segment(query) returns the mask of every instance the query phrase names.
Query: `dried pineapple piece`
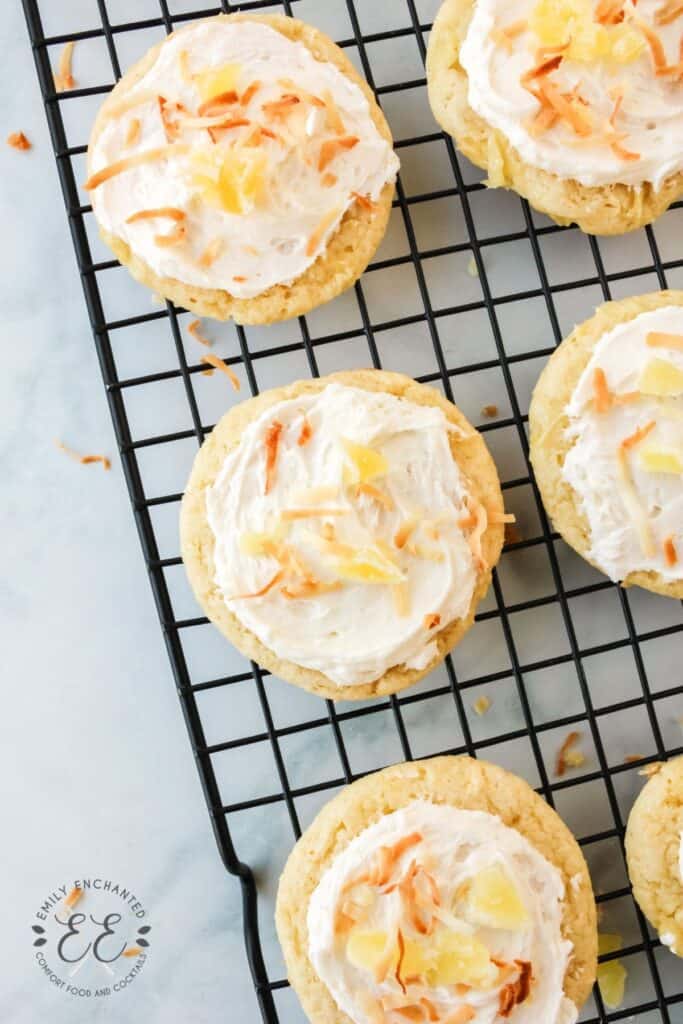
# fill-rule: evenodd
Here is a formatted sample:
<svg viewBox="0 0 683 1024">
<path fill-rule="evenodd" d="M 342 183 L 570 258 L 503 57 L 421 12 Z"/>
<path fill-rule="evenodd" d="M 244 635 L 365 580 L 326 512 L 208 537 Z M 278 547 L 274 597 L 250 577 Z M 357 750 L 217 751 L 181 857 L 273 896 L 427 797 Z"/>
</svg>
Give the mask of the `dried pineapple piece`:
<svg viewBox="0 0 683 1024">
<path fill-rule="evenodd" d="M 464 984 L 486 989 L 495 985 L 498 978 L 498 970 L 491 960 L 489 952 L 485 945 L 475 937 L 448 930 L 440 933 L 435 940 L 438 953 L 435 966 L 428 969 L 425 975 L 430 986 Z"/>
<path fill-rule="evenodd" d="M 566 55 L 571 60 L 588 63 L 599 60 L 607 60 L 619 63 L 628 63 L 638 58 L 645 48 L 645 40 L 637 30 L 626 24 L 610 26 L 601 25 L 594 20 L 594 12 L 591 0 L 539 0 L 532 13 L 529 26 L 544 46 L 554 47 L 569 44 Z"/>
<path fill-rule="evenodd" d="M 523 928 L 529 923 L 529 914 L 523 903 L 516 885 L 503 869 L 497 865 L 493 865 L 479 872 L 471 881 L 468 900 L 468 919 L 481 926 L 507 929 L 516 929 Z"/>
<path fill-rule="evenodd" d="M 627 970 L 619 960 L 613 960 L 597 966 L 597 981 L 603 1001 L 609 1009 L 616 1009 L 621 1006 L 624 998 Z"/>
<path fill-rule="evenodd" d="M 661 447 L 659 448 L 651 447 L 641 449 L 640 454 L 640 462 L 643 468 L 649 472 L 656 473 L 683 474 L 683 458 L 681 453 L 674 449 Z"/>
<path fill-rule="evenodd" d="M 350 557 L 341 558 L 336 564 L 336 572 L 339 577 L 346 580 L 371 584 L 396 584 L 404 582 L 406 577 L 394 562 L 376 548 L 357 548 Z"/>
<path fill-rule="evenodd" d="M 201 98 L 205 102 L 216 96 L 236 90 L 238 81 L 241 71 L 241 65 L 237 63 L 230 63 L 217 67 L 208 69 L 194 75 L 194 79 Z"/>
<path fill-rule="evenodd" d="M 192 181 L 207 202 L 230 213 L 241 214 L 250 212 L 258 203 L 264 191 L 266 178 L 267 158 L 263 151 L 253 149 L 225 150 L 216 146 L 213 150 L 205 150 L 195 153 L 192 158 L 194 170 Z"/>
<path fill-rule="evenodd" d="M 386 474 L 389 468 L 388 460 L 382 453 L 376 450 L 342 438 L 342 444 L 351 463 L 350 467 L 351 479 L 346 482 L 364 483 Z"/>
<path fill-rule="evenodd" d="M 683 371 L 669 361 L 660 359 L 653 359 L 646 365 L 639 382 L 639 389 L 644 394 L 659 396 L 674 396 L 683 393 Z"/>
<path fill-rule="evenodd" d="M 346 954 L 349 961 L 355 966 L 364 970 L 373 971 L 384 957 L 388 937 L 385 931 L 354 929 L 349 936 L 346 948 Z M 398 947 L 396 947 L 396 960 L 398 960 Z"/>
</svg>

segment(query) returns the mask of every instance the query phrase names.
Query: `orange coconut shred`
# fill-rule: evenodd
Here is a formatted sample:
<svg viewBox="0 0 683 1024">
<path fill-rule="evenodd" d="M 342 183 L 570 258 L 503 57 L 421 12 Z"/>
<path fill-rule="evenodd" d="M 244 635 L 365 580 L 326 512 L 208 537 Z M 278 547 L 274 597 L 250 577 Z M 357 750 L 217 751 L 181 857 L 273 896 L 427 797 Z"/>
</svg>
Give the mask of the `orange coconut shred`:
<svg viewBox="0 0 683 1024">
<path fill-rule="evenodd" d="M 283 424 L 276 420 L 270 426 L 267 431 L 264 439 L 264 443 L 266 451 L 265 482 L 264 494 L 268 494 L 274 482 L 280 438 L 283 428 Z"/>
<path fill-rule="evenodd" d="M 131 215 L 126 219 L 126 223 L 133 223 L 141 220 L 159 218 L 168 218 L 177 222 L 181 222 L 185 220 L 186 216 L 185 212 L 177 208 L 171 207 L 160 207 L 140 210 Z"/>
<path fill-rule="evenodd" d="M 19 131 L 10 134 L 7 138 L 7 144 L 11 147 L 21 151 L 25 151 L 32 148 L 32 144 L 23 132 Z"/>
<path fill-rule="evenodd" d="M 476 1016 L 476 1011 L 470 1006 L 466 1004 L 458 1008 L 456 1011 L 443 1021 L 443 1024 L 469 1024 Z"/>
<path fill-rule="evenodd" d="M 282 588 L 281 592 L 286 599 L 305 599 L 312 598 L 327 593 L 339 590 L 342 586 L 341 582 L 337 581 L 331 582 L 325 582 L 318 580 L 313 577 L 309 577 L 295 583 Z"/>
<path fill-rule="evenodd" d="M 655 30 L 646 23 L 640 20 L 635 20 L 634 23 L 645 38 L 650 50 L 656 74 L 661 75 L 667 67 L 667 59 L 663 44 Z"/>
<path fill-rule="evenodd" d="M 73 52 L 75 44 L 74 41 L 69 41 L 65 45 L 61 53 L 57 71 L 53 74 L 55 89 L 58 92 L 74 89 L 77 83 L 73 77 L 72 70 L 72 64 Z"/>
<path fill-rule="evenodd" d="M 228 377 L 232 386 L 235 391 L 239 391 L 241 386 L 239 379 L 229 365 L 222 359 L 213 353 L 209 353 L 202 356 L 200 362 L 205 363 L 222 372 Z"/>
<path fill-rule="evenodd" d="M 187 327 L 188 332 L 196 341 L 205 346 L 210 347 L 211 343 L 201 332 L 201 321 L 198 319 L 194 319 Z"/>
<path fill-rule="evenodd" d="M 423 620 L 423 625 L 425 629 L 430 630 L 440 625 L 441 618 L 438 613 L 428 613 Z"/>
<path fill-rule="evenodd" d="M 255 79 L 245 90 L 239 98 L 239 102 L 241 106 L 246 106 L 261 87 L 261 82 Z"/>
<path fill-rule="evenodd" d="M 125 138 L 125 143 L 128 147 L 134 145 L 139 139 L 141 132 L 141 122 L 139 118 L 133 117 L 129 123 Z"/>
<path fill-rule="evenodd" d="M 161 247 L 169 247 L 183 243 L 186 239 L 187 231 L 185 225 L 181 223 L 177 223 L 174 229 L 167 234 L 161 234 L 153 236 L 155 244 Z"/>
<path fill-rule="evenodd" d="M 663 542 L 663 548 L 665 561 L 667 566 L 671 567 L 677 564 L 678 560 L 678 554 L 674 543 L 673 536 L 668 536 Z"/>
<path fill-rule="evenodd" d="M 213 265 L 220 255 L 223 249 L 223 240 L 217 237 L 210 242 L 203 251 L 198 258 L 198 263 L 200 267 L 207 269 Z"/>
<path fill-rule="evenodd" d="M 325 141 L 321 145 L 318 163 L 318 171 L 323 172 L 327 167 L 341 152 L 353 149 L 358 143 L 360 139 L 356 136 L 345 136 Z"/>
<path fill-rule="evenodd" d="M 567 756 L 571 749 L 577 742 L 580 738 L 580 733 L 576 731 L 572 731 L 567 736 L 563 742 L 557 754 L 555 766 L 555 773 L 557 777 L 563 777 L 567 770 L 568 765 Z"/>
<path fill-rule="evenodd" d="M 183 145 L 169 145 L 148 150 L 129 156 L 104 167 L 90 176 L 83 186 L 86 191 L 92 191 L 108 180 L 126 171 L 150 162 L 161 160 L 173 154 L 179 154 L 187 152 L 190 147 Z"/>
<path fill-rule="evenodd" d="M 504 986 L 499 993 L 499 1007 L 498 1012 L 501 1017 L 508 1018 L 516 1006 L 524 1002 L 529 996 L 533 978 L 531 962 L 515 960 L 515 964 L 518 968 L 519 974 L 515 981 Z"/>
<path fill-rule="evenodd" d="M 599 0 L 594 16 L 595 21 L 603 25 L 613 25 L 620 24 L 625 18 L 624 6 L 625 0 Z"/>
<path fill-rule="evenodd" d="M 160 115 L 167 141 L 170 143 L 176 141 L 180 132 L 180 115 L 187 115 L 189 111 L 180 103 L 167 101 L 164 96 L 158 95 L 157 99 Z"/>
<path fill-rule="evenodd" d="M 301 447 L 305 446 L 309 441 L 312 435 L 312 428 L 310 422 L 306 416 L 304 416 L 298 438 L 297 439 L 297 445 Z"/>
<path fill-rule="evenodd" d="M 281 569 L 262 587 L 256 592 L 237 595 L 233 595 L 229 600 L 239 600 L 256 598 L 264 596 L 268 593 L 284 579 L 285 574 L 284 570 Z"/>
<path fill-rule="evenodd" d="M 87 454 L 81 455 L 68 447 L 60 441 L 55 441 L 57 447 L 71 458 L 83 465 L 101 463 L 106 471 L 111 470 L 111 461 L 107 456 L 96 454 Z"/>
<path fill-rule="evenodd" d="M 268 102 L 262 105 L 262 110 L 267 118 L 278 119 L 285 117 L 292 112 L 292 108 L 301 103 L 299 96 L 290 93 L 284 95 L 278 100 Z"/>
<path fill-rule="evenodd" d="M 683 0 L 667 0 L 658 9 L 655 14 L 655 24 L 665 26 L 672 23 L 683 15 Z"/>
<path fill-rule="evenodd" d="M 202 103 L 197 109 L 197 113 L 198 117 L 204 117 L 213 115 L 219 113 L 224 113 L 226 108 L 238 102 L 239 98 L 236 90 L 230 90 L 214 96 Z"/>
<path fill-rule="evenodd" d="M 371 484 L 366 482 L 362 482 L 356 485 L 355 493 L 357 497 L 364 495 L 372 499 L 389 510 L 394 508 L 394 503 L 390 496 L 378 488 Z"/>
<path fill-rule="evenodd" d="M 611 406 L 611 401 L 612 397 L 608 387 L 605 373 L 602 368 L 598 367 L 594 370 L 593 377 L 593 387 L 594 395 L 593 402 L 594 408 L 597 413 L 604 413 L 608 411 Z"/>
<path fill-rule="evenodd" d="M 352 192 L 351 194 L 360 207 L 370 212 L 376 209 L 377 205 L 369 196 L 361 194 L 357 192 Z"/>
<path fill-rule="evenodd" d="M 683 350 L 683 335 L 660 332 L 649 332 L 646 336 L 646 345 L 650 347 L 662 347 Z"/>
</svg>

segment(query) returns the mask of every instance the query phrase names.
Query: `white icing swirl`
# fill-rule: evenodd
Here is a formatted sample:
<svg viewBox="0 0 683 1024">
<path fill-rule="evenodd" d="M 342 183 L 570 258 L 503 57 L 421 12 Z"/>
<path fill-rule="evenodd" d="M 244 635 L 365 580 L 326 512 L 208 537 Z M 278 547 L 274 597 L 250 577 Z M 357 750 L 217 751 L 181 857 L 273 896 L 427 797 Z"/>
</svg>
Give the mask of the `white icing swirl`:
<svg viewBox="0 0 683 1024">
<path fill-rule="evenodd" d="M 513 1013 L 514 1024 L 572 1024 L 578 1019 L 575 1005 L 563 995 L 563 980 L 573 946 L 562 935 L 564 885 L 559 871 L 517 831 L 503 824 L 499 818 L 487 813 L 418 801 L 385 816 L 358 835 L 328 868 L 311 897 L 307 918 L 310 961 L 340 1008 L 356 1024 L 371 1024 L 372 1018 L 366 1009 L 368 996 L 374 1002 L 402 995 L 394 976 L 378 984 L 371 973 L 351 964 L 345 953 L 344 940 L 334 930 L 335 915 L 346 882 L 369 867 L 380 846 L 389 846 L 417 831 L 423 838 L 405 857 L 426 865 L 439 889 L 442 908 L 450 908 L 461 885 L 491 866 L 501 867 L 517 889 L 530 918 L 526 927 L 515 930 L 476 926 L 470 930 L 499 961 L 526 961 L 532 964 L 533 978 L 530 998 L 516 1006 Z M 471 1024 L 493 1024 L 498 1021 L 499 985 L 486 990 L 474 988 L 459 996 L 454 986 L 433 987 L 429 997 L 444 1022 L 465 1003 L 476 1012 Z M 362 928 L 385 930 L 395 922 L 399 895 L 396 891 L 376 899 Z"/>
<path fill-rule="evenodd" d="M 190 153 L 175 153 L 117 175 L 90 192 L 97 222 L 122 240 L 158 274 L 200 287 L 223 289 L 240 298 L 252 298 L 275 284 L 291 284 L 319 257 L 357 194 L 377 200 L 385 184 L 396 179 L 398 159 L 374 125 L 368 103 L 361 90 L 331 63 L 317 60 L 304 44 L 292 41 L 264 23 L 209 20 L 174 34 L 161 48 L 153 64 L 127 95 L 121 115 L 107 119 L 91 153 L 90 169 L 93 173 L 123 158 L 168 145 L 157 97 L 182 104 L 193 115 L 202 102 L 194 75 L 232 64 L 240 65 L 235 89 L 242 95 L 254 81 L 261 85 L 246 105 L 236 107 L 236 113 L 252 123 L 230 130 L 214 144 L 205 128 L 183 129 L 176 142 L 191 145 Z M 196 157 L 199 152 L 210 158 L 219 150 L 227 152 L 247 141 L 257 123 L 277 133 L 277 138 L 262 138 L 257 151 L 266 155 L 265 188 L 256 205 L 241 215 L 206 203 L 196 183 Z M 346 136 L 359 139 L 352 149 L 342 150 L 327 167 L 335 180 L 325 185 L 318 166 L 322 143 L 335 138 L 322 109 L 302 100 L 293 115 L 273 121 L 262 108 L 292 91 L 293 86 L 319 98 L 329 93 L 343 121 Z M 162 220 L 126 221 L 137 210 L 174 206 L 186 213 L 187 236 L 182 245 L 160 246 L 153 239 L 167 228 Z M 200 266 L 200 257 L 218 238 L 222 249 L 211 266 Z M 328 215 L 332 218 L 311 252 L 309 241 Z M 140 122 L 138 138 L 131 145 L 126 141 L 134 119 Z M 129 105 L 138 96 L 140 104 Z"/>
<path fill-rule="evenodd" d="M 540 135 L 531 133 L 528 126 L 540 108 L 537 99 L 520 83 L 521 76 L 535 66 L 540 39 L 528 29 L 509 39 L 510 52 L 500 41 L 496 31 L 530 18 L 538 0 L 477 0 L 459 59 L 468 76 L 468 100 L 472 109 L 507 138 L 527 164 L 563 178 L 594 186 L 622 183 L 637 185 L 649 181 L 658 189 L 665 179 L 683 169 L 683 81 L 673 76 L 656 76 L 648 45 L 632 63 L 621 64 L 601 59 L 586 63 L 566 58 L 551 77 L 563 92 L 570 93 L 576 86 L 589 105 L 597 130 L 591 138 L 578 138 L 567 125 L 560 122 Z M 657 32 L 671 67 L 679 63 L 680 18 L 662 26 L 654 19 L 664 0 L 626 0 L 626 18 L 636 17 Z M 639 158 L 624 160 L 601 137 L 601 129 L 608 124 L 614 105 L 613 90 L 623 88 L 624 100 L 615 127 L 623 137 L 623 146 Z M 590 0 L 591 7 L 597 7 L 597 0 Z"/>
<path fill-rule="evenodd" d="M 370 392 L 333 383 L 317 394 L 302 395 L 271 407 L 245 429 L 238 447 L 228 456 L 207 494 L 207 518 L 215 538 L 215 580 L 227 604 L 241 622 L 279 657 L 321 672 L 340 686 L 371 682 L 397 664 L 423 668 L 438 653 L 424 616 L 436 614 L 440 628 L 468 612 L 477 575 L 471 550 L 457 521 L 465 512 L 466 487 L 450 451 L 447 420 L 439 408 L 418 405 L 386 393 Z M 244 555 L 239 542 L 242 534 L 272 531 L 283 510 L 300 506 L 308 490 L 326 488 L 334 495 L 316 503 L 345 510 L 343 515 L 290 521 L 286 539 L 321 581 L 335 583 L 335 562 L 320 540 L 324 522 L 334 526 L 337 541 L 358 549 L 385 543 L 405 576 L 409 607 L 406 614 L 397 614 L 393 586 L 350 581 L 329 592 L 291 601 L 276 587 L 261 598 L 236 599 L 234 595 L 253 594 L 272 578 L 279 565 L 272 557 Z M 345 484 L 349 467 L 344 440 L 378 450 L 387 460 L 387 472 L 373 483 L 390 499 L 390 508 Z M 391 545 L 397 531 L 408 519 L 424 516 L 439 526 L 427 536 L 419 523 L 410 539 L 438 558 L 420 557 Z M 274 422 L 283 424 L 272 488 L 265 494 L 266 435 Z M 312 435 L 306 445 L 297 444 L 305 417 Z"/>
<path fill-rule="evenodd" d="M 637 400 L 614 404 L 607 412 L 596 413 L 593 402 L 595 369 L 603 369 L 609 390 L 616 396 L 638 391 L 642 371 L 655 359 L 666 361 L 683 373 L 683 350 L 648 346 L 646 338 L 651 331 L 683 336 L 683 308 L 667 307 L 647 312 L 615 327 L 599 340 L 565 410 L 570 422 L 568 435 L 572 442 L 561 473 L 580 498 L 580 507 L 590 526 L 591 538 L 588 557 L 616 582 L 639 570 L 658 572 L 667 582 L 681 579 L 681 565 L 667 563 L 663 542 L 669 537 L 683 558 L 683 482 L 679 474 L 645 470 L 640 457 L 643 447 L 683 453 L 683 396 L 661 398 L 642 394 Z M 654 420 L 656 427 L 627 457 L 635 492 L 652 537 L 652 554 L 646 554 L 625 493 L 617 453 L 621 442 Z"/>
</svg>

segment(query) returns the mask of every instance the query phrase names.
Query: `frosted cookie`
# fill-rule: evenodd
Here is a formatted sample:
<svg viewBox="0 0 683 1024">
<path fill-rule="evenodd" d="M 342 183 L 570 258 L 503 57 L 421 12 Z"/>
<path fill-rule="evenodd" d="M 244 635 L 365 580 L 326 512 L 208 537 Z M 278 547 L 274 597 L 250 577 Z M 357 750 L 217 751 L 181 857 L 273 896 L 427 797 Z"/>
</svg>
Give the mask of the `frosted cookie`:
<svg viewBox="0 0 683 1024">
<path fill-rule="evenodd" d="M 275 917 L 290 980 L 312 1022 L 322 1024 L 392 1024 L 407 1020 L 440 1024 L 497 1024 L 508 1018 L 516 1024 L 573 1024 L 591 988 L 596 973 L 596 915 L 589 873 L 578 845 L 558 815 L 521 779 L 496 766 L 466 757 L 443 757 L 389 767 L 346 788 L 322 810 L 294 848 L 281 878 Z"/>
<path fill-rule="evenodd" d="M 675 0 L 444 0 L 430 35 L 427 69 L 429 97 L 435 117 L 471 161 L 488 170 L 488 184 L 512 188 L 560 224 L 577 223 L 586 233 L 619 234 L 652 222 L 683 193 L 683 51 L 680 47 L 683 9 Z"/>
<path fill-rule="evenodd" d="M 679 757 L 660 766 L 658 771 L 652 775 L 639 795 L 630 813 L 625 840 L 628 869 L 634 895 L 645 916 L 659 933 L 661 941 L 678 956 L 683 956 L 683 758 Z"/>
<path fill-rule="evenodd" d="M 683 597 L 683 310 L 683 292 L 669 291 L 608 303 L 564 341 L 550 359 L 535 388 L 529 413 L 531 457 L 545 507 L 558 531 L 576 551 L 613 580 L 675 597 Z"/>
<path fill-rule="evenodd" d="M 503 541 L 502 497 L 495 468 L 482 439 L 457 409 L 434 390 L 399 374 L 367 370 L 341 373 L 272 390 L 233 408 L 218 424 L 198 454 L 182 504 L 181 539 L 184 562 L 195 594 L 208 616 L 245 655 L 285 679 L 327 697 L 354 699 L 401 690 L 423 676 L 453 647 L 472 624 L 475 608 L 485 593 Z"/>
<path fill-rule="evenodd" d="M 203 315 L 246 323 L 266 323 L 300 315 L 341 293 L 361 275 L 383 237 L 390 211 L 398 165 L 387 124 L 369 88 L 340 49 L 326 35 L 299 21 L 282 16 L 249 14 L 212 17 L 168 36 L 125 75 L 101 107 L 88 148 L 88 189 L 102 237 L 137 279 L 178 304 Z"/>
</svg>

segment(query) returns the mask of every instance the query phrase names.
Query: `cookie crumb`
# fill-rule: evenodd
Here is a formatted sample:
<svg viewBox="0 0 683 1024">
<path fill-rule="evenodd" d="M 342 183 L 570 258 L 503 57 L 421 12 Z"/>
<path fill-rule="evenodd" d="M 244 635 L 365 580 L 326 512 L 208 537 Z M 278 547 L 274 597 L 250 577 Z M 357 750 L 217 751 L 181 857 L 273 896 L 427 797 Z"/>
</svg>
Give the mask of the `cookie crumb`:
<svg viewBox="0 0 683 1024">
<path fill-rule="evenodd" d="M 468 262 L 467 267 L 467 272 L 469 276 L 474 277 L 478 277 L 479 275 L 478 266 L 473 255 Z"/>
<path fill-rule="evenodd" d="M 75 44 L 73 40 L 66 43 L 61 53 L 59 61 L 58 70 L 53 73 L 54 83 L 56 91 L 61 92 L 75 88 L 77 84 L 72 74 L 72 64 L 73 52 Z"/>
<path fill-rule="evenodd" d="M 83 465 L 98 463 L 102 464 L 106 472 L 111 469 L 111 460 L 106 456 L 98 454 L 86 454 L 82 455 L 71 449 L 57 439 L 55 443 L 57 447 L 71 458 Z"/>
<path fill-rule="evenodd" d="M 633 754 L 631 755 L 627 755 L 624 759 L 624 764 L 628 764 L 638 762 L 643 759 L 644 755 L 638 754 Z"/>
<path fill-rule="evenodd" d="M 582 735 L 577 731 L 571 731 L 562 744 L 556 758 L 555 773 L 557 777 L 563 777 L 568 768 L 579 767 L 584 764 L 586 759 L 583 753 L 574 747 Z"/>
<path fill-rule="evenodd" d="M 488 418 L 493 418 L 497 416 L 499 412 L 498 406 L 495 404 L 489 404 L 482 407 L 481 411 L 481 415 Z"/>
<path fill-rule="evenodd" d="M 663 762 L 655 762 L 645 766 L 638 771 L 638 775 L 649 778 L 657 774 L 663 766 Z"/>
<path fill-rule="evenodd" d="M 11 133 L 7 138 L 7 144 L 11 147 L 20 151 L 26 151 L 32 149 L 32 144 L 25 134 L 20 131 Z"/>
<path fill-rule="evenodd" d="M 477 715 L 482 716 L 490 709 L 492 703 L 491 698 L 485 695 L 482 695 L 476 699 L 472 706 Z"/>
</svg>

